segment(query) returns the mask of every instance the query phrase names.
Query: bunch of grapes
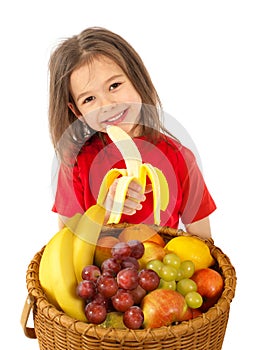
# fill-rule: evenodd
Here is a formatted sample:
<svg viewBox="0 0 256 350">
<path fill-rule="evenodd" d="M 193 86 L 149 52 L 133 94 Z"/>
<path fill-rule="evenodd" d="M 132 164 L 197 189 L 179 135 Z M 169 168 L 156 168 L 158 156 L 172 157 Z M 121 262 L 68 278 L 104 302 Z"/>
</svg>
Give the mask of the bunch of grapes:
<svg viewBox="0 0 256 350">
<path fill-rule="evenodd" d="M 193 276 L 195 269 L 194 263 L 190 260 L 180 261 L 180 257 L 173 253 L 167 253 L 162 260 L 155 259 L 148 262 L 146 267 L 156 272 L 160 278 L 159 288 L 175 290 L 182 294 L 184 296 L 188 306 L 194 309 L 198 308 L 202 305 L 203 301 L 202 297 L 197 291 L 197 284 L 190 278 Z"/>
<path fill-rule="evenodd" d="M 95 324 L 99 324 L 105 321 L 108 312 L 113 311 L 123 312 L 123 321 L 126 327 L 133 329 L 138 329 L 143 325 L 144 317 L 142 310 L 139 305 L 144 296 L 149 292 L 157 288 L 160 282 L 160 278 L 157 272 L 150 268 L 139 270 L 139 265 L 138 260 L 144 255 L 144 247 L 143 243 L 137 240 L 132 240 L 126 243 L 124 242 L 119 242 L 112 247 L 111 252 L 112 256 L 104 261 L 100 268 L 95 265 L 89 265 L 85 267 L 82 272 L 82 280 L 77 287 L 77 295 L 85 300 L 85 314 L 89 322 Z"/>
</svg>

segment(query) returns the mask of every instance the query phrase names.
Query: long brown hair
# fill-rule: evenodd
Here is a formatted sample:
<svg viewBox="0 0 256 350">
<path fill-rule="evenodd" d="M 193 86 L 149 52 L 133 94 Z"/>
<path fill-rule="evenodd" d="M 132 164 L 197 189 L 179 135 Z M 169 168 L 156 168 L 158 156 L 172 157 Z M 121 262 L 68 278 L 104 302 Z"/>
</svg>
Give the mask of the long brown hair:
<svg viewBox="0 0 256 350">
<path fill-rule="evenodd" d="M 161 106 L 161 102 L 147 70 L 141 58 L 131 45 L 120 36 L 106 29 L 97 27 L 94 27 L 83 30 L 80 34 L 64 40 L 55 50 L 50 57 L 49 66 L 50 79 L 49 94 L 49 125 L 52 141 L 55 149 L 62 158 L 64 152 L 72 152 L 76 155 L 88 137 L 95 132 L 84 125 L 73 113 L 68 106 L 68 102 L 74 102 L 70 93 L 70 77 L 72 72 L 77 68 L 84 64 L 89 63 L 95 58 L 102 55 L 107 57 L 114 61 L 124 72 L 127 76 L 140 96 L 142 101 L 142 108 L 139 122 L 142 126 L 142 134 L 155 142 L 164 128 L 161 124 L 159 113 Z M 97 133 L 99 137 L 103 140 L 103 134 Z"/>
</svg>

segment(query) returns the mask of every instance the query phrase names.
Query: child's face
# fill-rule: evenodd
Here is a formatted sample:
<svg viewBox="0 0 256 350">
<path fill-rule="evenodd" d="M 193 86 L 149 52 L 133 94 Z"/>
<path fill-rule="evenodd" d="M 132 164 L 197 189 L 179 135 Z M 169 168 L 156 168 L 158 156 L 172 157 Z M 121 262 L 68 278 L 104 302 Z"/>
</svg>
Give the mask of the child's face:
<svg viewBox="0 0 256 350">
<path fill-rule="evenodd" d="M 129 133 L 129 132 L 138 119 L 141 107 L 141 98 L 133 86 L 131 82 L 120 67 L 113 61 L 106 57 L 101 57 L 93 61 L 89 66 L 86 64 L 73 71 L 70 78 L 71 93 L 79 113 L 70 102 L 69 107 L 77 117 L 86 122 L 93 130 L 105 132 L 108 125 L 117 125 Z"/>
</svg>

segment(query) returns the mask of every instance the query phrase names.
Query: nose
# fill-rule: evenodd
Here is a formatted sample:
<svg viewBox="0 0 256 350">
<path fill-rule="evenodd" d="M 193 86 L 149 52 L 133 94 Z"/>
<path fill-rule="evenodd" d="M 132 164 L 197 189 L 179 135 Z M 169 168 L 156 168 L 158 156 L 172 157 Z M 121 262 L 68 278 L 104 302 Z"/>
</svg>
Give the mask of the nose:
<svg viewBox="0 0 256 350">
<path fill-rule="evenodd" d="M 103 113 L 107 112 L 111 110 L 115 107 L 116 103 L 115 99 L 109 94 L 105 94 L 101 96 L 100 101 L 100 108 Z"/>
</svg>

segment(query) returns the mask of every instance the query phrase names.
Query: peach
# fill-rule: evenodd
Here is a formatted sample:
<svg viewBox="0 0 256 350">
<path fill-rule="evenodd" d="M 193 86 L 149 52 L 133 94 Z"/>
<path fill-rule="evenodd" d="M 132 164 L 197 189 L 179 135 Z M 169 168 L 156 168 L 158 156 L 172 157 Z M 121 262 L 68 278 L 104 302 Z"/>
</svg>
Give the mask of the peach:
<svg viewBox="0 0 256 350">
<path fill-rule="evenodd" d="M 94 260 L 94 264 L 98 266 L 99 267 L 101 267 L 102 262 L 107 259 L 111 257 L 111 249 L 115 244 L 119 242 L 119 239 L 113 236 L 104 236 L 100 238 L 99 238 L 95 249 Z"/>
<path fill-rule="evenodd" d="M 157 259 L 158 260 L 162 260 L 166 253 L 165 249 L 157 243 L 149 241 L 145 241 L 147 242 L 143 242 L 145 250 L 143 256 L 138 260 L 141 269 L 146 268 L 146 266 L 149 261 Z"/>
<path fill-rule="evenodd" d="M 154 242 L 163 247 L 165 246 L 165 243 L 163 239 L 159 233 L 153 228 L 145 224 L 137 224 L 135 225 L 129 226 L 123 229 L 118 238 L 119 238 L 120 241 L 128 242 L 130 240 L 140 240 L 141 242 L 150 241 Z"/>
</svg>

